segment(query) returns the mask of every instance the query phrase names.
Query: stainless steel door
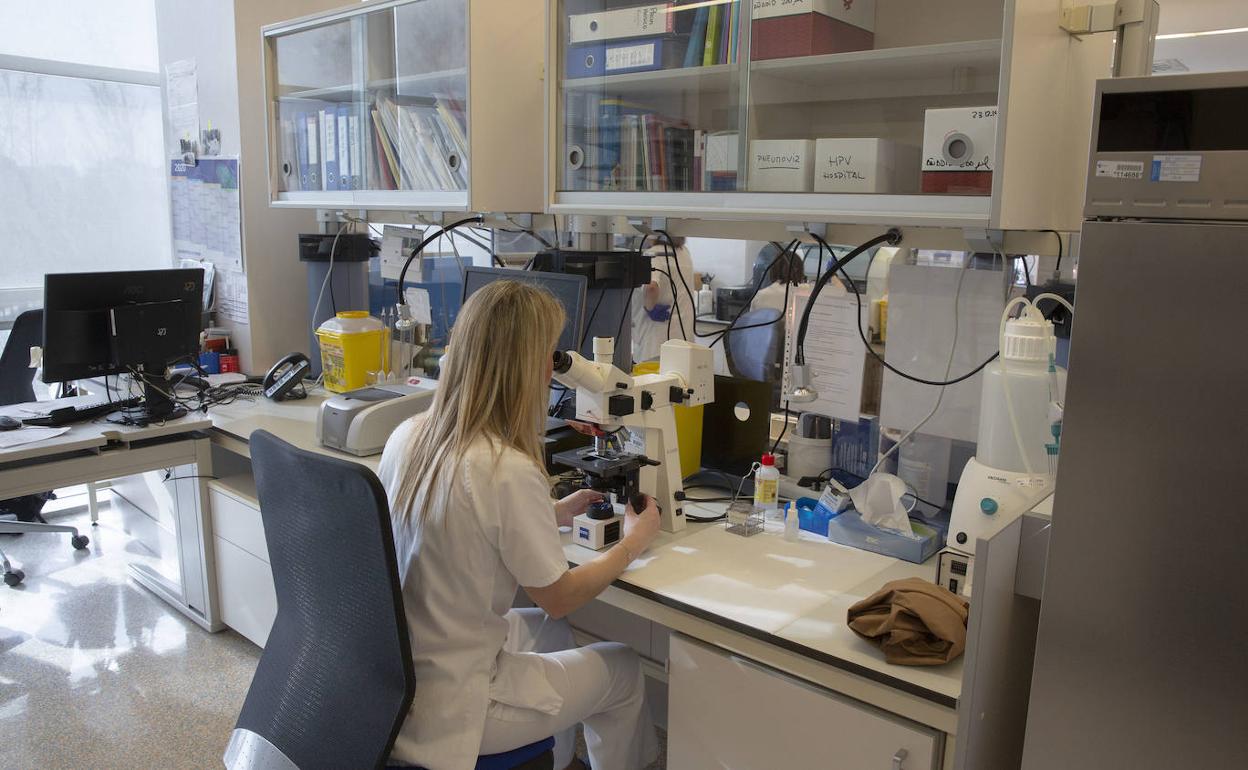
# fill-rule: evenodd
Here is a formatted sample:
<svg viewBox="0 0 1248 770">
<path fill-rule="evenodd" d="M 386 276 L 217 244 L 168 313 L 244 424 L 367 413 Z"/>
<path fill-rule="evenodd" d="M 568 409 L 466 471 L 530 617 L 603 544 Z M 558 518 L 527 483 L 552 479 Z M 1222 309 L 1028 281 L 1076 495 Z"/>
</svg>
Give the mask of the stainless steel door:
<svg viewBox="0 0 1248 770">
<path fill-rule="evenodd" d="M 1248 767 L 1248 585 L 1248 308 L 1248 227 L 1223 224 L 1088 223 L 1084 230 L 1064 437 L 1032 685 L 1023 767 L 1027 769 L 1211 768 Z"/>
</svg>

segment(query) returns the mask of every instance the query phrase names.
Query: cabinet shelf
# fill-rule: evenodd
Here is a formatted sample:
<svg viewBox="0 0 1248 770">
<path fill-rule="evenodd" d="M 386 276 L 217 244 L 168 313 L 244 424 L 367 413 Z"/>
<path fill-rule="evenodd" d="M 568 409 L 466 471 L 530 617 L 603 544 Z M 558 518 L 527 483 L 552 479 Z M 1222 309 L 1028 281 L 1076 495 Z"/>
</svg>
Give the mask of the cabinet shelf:
<svg viewBox="0 0 1248 770">
<path fill-rule="evenodd" d="M 734 88 L 739 74 L 739 67 L 735 64 L 675 68 L 644 72 L 592 77 L 563 79 L 561 86 L 565 92 L 594 91 L 622 97 L 636 97 L 677 96 L 689 93 L 727 91 Z"/>
<path fill-rule="evenodd" d="M 761 61 L 750 64 L 751 100 L 757 104 L 851 100 L 965 94 L 996 93 L 1001 62 L 1001 39 L 927 45 Z"/>
</svg>

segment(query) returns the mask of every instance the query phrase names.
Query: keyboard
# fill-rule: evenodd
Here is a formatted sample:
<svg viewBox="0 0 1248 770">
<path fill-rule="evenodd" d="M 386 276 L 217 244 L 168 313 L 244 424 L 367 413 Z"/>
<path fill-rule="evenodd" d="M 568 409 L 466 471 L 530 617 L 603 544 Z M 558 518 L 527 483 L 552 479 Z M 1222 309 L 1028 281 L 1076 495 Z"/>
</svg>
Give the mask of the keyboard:
<svg viewBox="0 0 1248 770">
<path fill-rule="evenodd" d="M 91 420 L 111 413 L 121 409 L 137 406 L 142 402 L 142 398 L 130 398 L 121 400 L 64 407 L 53 409 L 45 416 L 22 419 L 24 425 L 48 427 L 58 427 Z"/>
</svg>

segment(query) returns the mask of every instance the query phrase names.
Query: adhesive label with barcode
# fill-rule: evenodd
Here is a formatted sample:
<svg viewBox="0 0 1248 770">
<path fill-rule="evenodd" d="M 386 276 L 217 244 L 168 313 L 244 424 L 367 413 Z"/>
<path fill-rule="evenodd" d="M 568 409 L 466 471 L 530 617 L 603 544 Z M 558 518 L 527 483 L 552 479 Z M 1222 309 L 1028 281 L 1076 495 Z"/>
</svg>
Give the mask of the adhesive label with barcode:
<svg viewBox="0 0 1248 770">
<path fill-rule="evenodd" d="M 642 67 L 653 67 L 658 43 L 651 42 L 646 44 L 613 48 L 609 48 L 606 52 L 605 70 L 609 72 L 624 69 L 632 69 Z"/>
<path fill-rule="evenodd" d="M 1199 155 L 1155 155 L 1153 159 L 1150 179 L 1154 182 L 1199 182 L 1201 175 L 1203 156 Z"/>
<path fill-rule="evenodd" d="M 1145 166 L 1144 162 L 1118 161 L 1097 161 L 1095 173 L 1097 177 L 1104 177 L 1131 180 L 1140 180 L 1144 179 Z"/>
</svg>

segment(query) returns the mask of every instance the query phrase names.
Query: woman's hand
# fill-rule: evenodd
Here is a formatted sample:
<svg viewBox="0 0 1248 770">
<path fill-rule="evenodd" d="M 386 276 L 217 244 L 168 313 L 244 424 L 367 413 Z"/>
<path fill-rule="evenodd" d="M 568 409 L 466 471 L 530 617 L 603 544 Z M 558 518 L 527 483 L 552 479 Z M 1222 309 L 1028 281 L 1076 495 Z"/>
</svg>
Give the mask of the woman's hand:
<svg viewBox="0 0 1248 770">
<path fill-rule="evenodd" d="M 586 512 L 590 505 L 603 499 L 605 495 L 594 490 L 582 489 L 571 494 L 555 503 L 556 521 L 559 526 L 571 526 L 573 517 Z"/>
<path fill-rule="evenodd" d="M 626 506 L 625 513 L 623 542 L 633 557 L 639 556 L 645 549 L 649 547 L 657 536 L 660 528 L 660 514 L 656 503 L 653 497 L 646 496 L 646 506 L 640 513 L 634 512 L 631 502 Z"/>
</svg>

